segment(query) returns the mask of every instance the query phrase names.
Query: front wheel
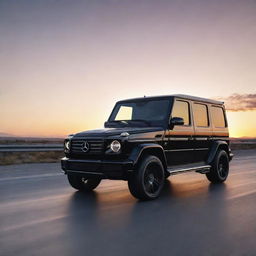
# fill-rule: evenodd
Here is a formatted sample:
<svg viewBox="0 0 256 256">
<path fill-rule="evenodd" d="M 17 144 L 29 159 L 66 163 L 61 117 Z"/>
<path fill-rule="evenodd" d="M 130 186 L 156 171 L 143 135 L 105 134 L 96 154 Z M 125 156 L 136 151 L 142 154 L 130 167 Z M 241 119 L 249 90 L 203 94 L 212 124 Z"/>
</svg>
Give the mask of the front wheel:
<svg viewBox="0 0 256 256">
<path fill-rule="evenodd" d="M 229 160 L 226 151 L 222 150 L 218 151 L 215 157 L 211 168 L 209 173 L 206 174 L 208 180 L 212 182 L 213 183 L 220 183 L 224 182 L 227 178 L 229 173 Z"/>
<path fill-rule="evenodd" d="M 162 163 L 158 157 L 150 155 L 143 158 L 137 169 L 134 172 L 128 179 L 128 186 L 131 193 L 135 198 L 142 200 L 151 200 L 157 198 L 160 194 L 164 185 L 165 177 L 164 169 Z"/>
<path fill-rule="evenodd" d="M 101 180 L 102 179 L 97 178 L 93 178 L 87 179 L 81 176 L 75 175 L 71 174 L 73 175 L 68 174 L 67 177 L 69 182 L 72 187 L 80 191 L 91 191 L 97 187 L 100 184 Z"/>
</svg>

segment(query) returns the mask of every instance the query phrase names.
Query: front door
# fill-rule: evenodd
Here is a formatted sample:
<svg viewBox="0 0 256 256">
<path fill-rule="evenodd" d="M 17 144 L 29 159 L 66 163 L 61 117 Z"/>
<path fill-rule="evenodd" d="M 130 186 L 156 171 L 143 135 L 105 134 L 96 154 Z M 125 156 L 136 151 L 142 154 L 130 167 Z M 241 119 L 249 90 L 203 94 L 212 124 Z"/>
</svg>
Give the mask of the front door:
<svg viewBox="0 0 256 256">
<path fill-rule="evenodd" d="M 180 117 L 184 119 L 184 125 L 180 126 L 176 126 L 171 130 L 166 131 L 165 143 L 166 145 L 165 149 L 167 160 L 168 166 L 172 166 L 182 164 L 186 164 L 194 162 L 194 147 L 193 143 L 194 133 L 194 129 L 191 116 L 191 102 L 186 100 L 175 99 L 170 118 L 175 117 Z"/>
</svg>

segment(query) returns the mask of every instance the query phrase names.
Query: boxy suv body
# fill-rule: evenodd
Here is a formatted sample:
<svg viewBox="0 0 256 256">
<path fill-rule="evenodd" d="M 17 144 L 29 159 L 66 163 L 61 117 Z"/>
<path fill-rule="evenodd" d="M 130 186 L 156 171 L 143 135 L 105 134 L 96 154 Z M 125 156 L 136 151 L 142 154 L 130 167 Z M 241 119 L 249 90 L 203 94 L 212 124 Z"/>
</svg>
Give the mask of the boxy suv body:
<svg viewBox="0 0 256 256">
<path fill-rule="evenodd" d="M 71 135 L 65 139 L 64 144 L 65 157 L 61 160 L 62 168 L 67 175 L 70 185 L 76 189 L 83 191 L 90 191 L 97 187 L 102 179 L 118 179 L 127 180 L 131 194 L 138 199 L 145 200 L 157 198 L 162 190 L 165 179 L 171 175 L 192 171 L 205 174 L 209 181 L 216 183 L 225 182 L 229 172 L 229 161 L 233 158 L 229 145 L 229 137 L 228 126 L 223 102 L 185 95 L 171 95 L 167 96 L 146 97 L 125 100 L 117 102 L 107 122 L 104 129 L 91 130 Z"/>
</svg>

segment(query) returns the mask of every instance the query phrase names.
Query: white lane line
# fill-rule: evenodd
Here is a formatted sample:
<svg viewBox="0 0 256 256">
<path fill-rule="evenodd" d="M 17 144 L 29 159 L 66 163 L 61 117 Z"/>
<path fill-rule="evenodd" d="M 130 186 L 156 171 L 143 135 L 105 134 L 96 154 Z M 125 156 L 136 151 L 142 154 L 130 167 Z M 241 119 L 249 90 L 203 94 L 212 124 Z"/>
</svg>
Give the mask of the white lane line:
<svg viewBox="0 0 256 256">
<path fill-rule="evenodd" d="M 235 161 L 247 160 L 256 159 L 256 157 L 254 156 L 250 157 L 250 156 L 246 157 L 240 157 L 234 158 L 233 157 L 232 162 Z"/>
<path fill-rule="evenodd" d="M 28 222 L 24 222 L 24 223 L 13 226 L 11 226 L 0 229 L 1 232 L 6 232 L 15 230 L 23 228 L 28 228 L 32 226 L 41 224 L 49 222 L 57 221 L 61 219 L 65 218 L 69 216 L 68 214 L 63 214 L 61 215 L 60 215 L 52 217 L 36 220 Z"/>
<path fill-rule="evenodd" d="M 246 175 L 251 175 L 249 174 L 254 175 L 255 175 L 256 171 L 256 168 L 254 171 L 254 169 L 250 171 L 235 170 L 234 171 L 232 170 L 230 171 L 229 176 Z"/>
<path fill-rule="evenodd" d="M 246 182 L 237 184 L 232 184 L 228 185 L 231 186 L 228 188 L 233 189 L 246 186 L 255 185 L 256 183 L 256 181 L 248 181 L 250 182 Z"/>
<path fill-rule="evenodd" d="M 249 191 L 240 193 L 229 197 L 228 196 L 227 200 L 230 200 L 239 198 L 254 194 L 256 193 L 256 189 Z"/>
<path fill-rule="evenodd" d="M 23 205 L 30 204 L 40 203 L 41 204 L 45 202 L 43 201 L 51 202 L 49 201 L 55 200 L 53 201 L 61 200 L 64 198 L 69 198 L 67 197 L 72 196 L 72 193 L 70 193 L 70 189 L 69 188 L 59 192 L 61 191 L 57 191 L 60 194 L 56 195 L 49 195 L 42 197 L 28 199 L 24 200 L 20 199 L 12 201 L 6 202 L 0 204 L 0 209 L 11 207 L 15 206 L 15 207 Z M 55 192 L 56 194 L 56 191 L 53 192 L 53 193 Z"/>
<path fill-rule="evenodd" d="M 54 174 L 46 174 L 36 175 L 22 176 L 10 177 L 4 178 L 0 178 L 0 182 L 3 181 L 21 180 L 26 179 L 42 178 L 52 177 L 59 176 L 63 176 L 63 174 L 61 173 L 56 173 Z"/>
</svg>

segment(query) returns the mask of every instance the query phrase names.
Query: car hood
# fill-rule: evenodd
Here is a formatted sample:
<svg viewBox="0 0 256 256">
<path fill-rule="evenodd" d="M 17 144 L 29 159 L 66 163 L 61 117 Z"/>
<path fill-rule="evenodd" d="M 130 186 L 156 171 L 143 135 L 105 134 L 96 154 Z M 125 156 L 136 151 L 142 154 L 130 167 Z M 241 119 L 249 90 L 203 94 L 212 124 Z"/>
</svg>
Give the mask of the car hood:
<svg viewBox="0 0 256 256">
<path fill-rule="evenodd" d="M 122 128 L 107 128 L 90 130 L 81 132 L 74 135 L 73 137 L 85 137 L 89 136 L 98 137 L 106 137 L 110 136 L 119 135 L 124 132 L 128 132 L 130 134 L 146 133 L 149 132 L 163 131 L 163 128 L 161 127 L 137 127 L 124 127 Z"/>
</svg>

